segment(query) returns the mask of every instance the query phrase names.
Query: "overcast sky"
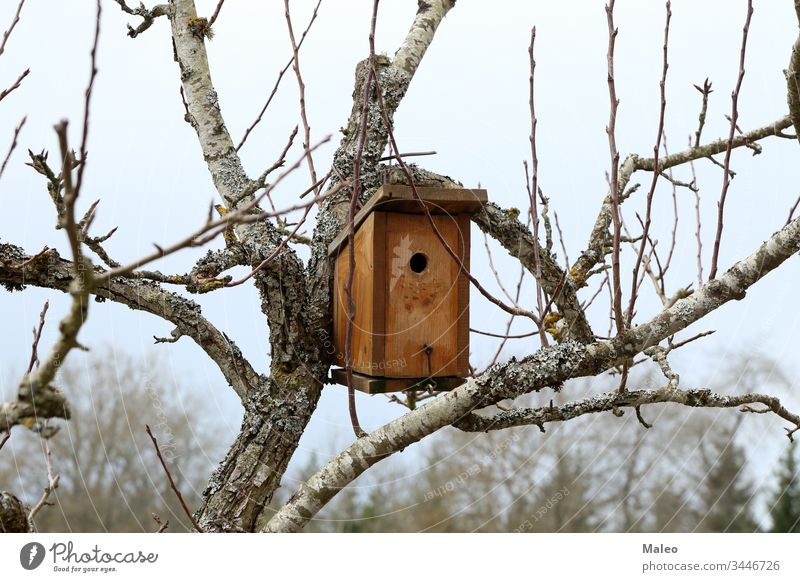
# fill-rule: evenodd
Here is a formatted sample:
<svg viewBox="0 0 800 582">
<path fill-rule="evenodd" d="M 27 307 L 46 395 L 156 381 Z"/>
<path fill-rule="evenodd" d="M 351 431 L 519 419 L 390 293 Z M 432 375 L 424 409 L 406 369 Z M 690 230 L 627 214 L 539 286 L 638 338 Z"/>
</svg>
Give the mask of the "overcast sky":
<svg viewBox="0 0 800 582">
<path fill-rule="evenodd" d="M 460 0 L 441 27 L 395 119 L 401 150 L 437 150 L 437 155 L 420 161 L 430 169 L 488 190 L 490 199 L 506 207 L 527 205 L 522 160 L 528 158 L 528 47 L 531 26 L 537 25 L 536 70 L 540 183 L 558 214 L 571 260 L 583 249 L 606 189 L 608 97 L 606 82 L 606 17 L 601 0 L 548 2 Z M 171 243 L 202 222 L 215 194 L 193 131 L 183 120 L 178 77 L 165 18 L 135 41 L 125 36 L 127 21 L 114 2 L 104 0 L 98 74 L 92 106 L 89 157 L 79 212 L 100 197 L 95 233 L 120 226 L 106 249 L 122 263 L 152 250 L 152 242 Z M 32 254 L 48 244 L 69 256 L 63 232 L 54 230 L 55 216 L 42 177 L 24 165 L 27 150 L 58 150 L 52 125 L 64 117 L 72 121 L 71 141 L 77 145 L 94 23 L 94 1 L 29 0 L 0 64 L 0 86 L 8 86 L 26 66 L 32 70 L 22 87 L 0 103 L 0 153 L 4 156 L 15 124 L 28 115 L 18 147 L 0 184 L 0 240 L 21 245 Z M 674 0 L 667 93 L 666 133 L 671 152 L 683 149 L 696 128 L 701 95 L 691 86 L 709 76 L 714 86 L 704 136 L 709 139 L 726 136 L 746 6 L 745 1 Z M 765 353 L 783 365 L 794 385 L 779 392 L 797 411 L 797 337 L 800 326 L 796 298 L 800 263 L 795 257 L 752 289 L 744 302 L 727 305 L 682 335 L 715 328 L 719 332 L 674 356 L 674 363 L 687 388 L 720 381 L 749 354 Z M 256 115 L 290 53 L 282 2 L 226 1 L 208 49 L 223 113 L 236 142 Z M 317 168 L 326 168 L 351 107 L 354 64 L 366 56 L 371 0 L 323 0 L 320 16 L 300 54 L 313 142 L 333 133 L 334 140 L 317 155 Z M 759 157 L 744 149 L 733 153 L 734 180 L 729 191 L 720 266 L 725 269 L 782 226 L 798 192 L 798 143 L 771 137 Z M 660 1 L 617 1 L 618 144 L 622 154 L 651 155 L 656 133 L 664 8 Z M 91 305 L 90 317 L 79 338 L 90 347 L 108 344 L 149 361 L 158 351 L 169 364 L 174 382 L 189 386 L 193 398 L 208 399 L 226 422 L 229 441 L 239 428 L 238 400 L 213 365 L 187 337 L 175 344 L 152 346 L 152 335 L 169 335 L 167 322 L 108 303 Z M 787 112 L 784 70 L 798 29 L 791 2 L 756 1 L 747 49 L 746 74 L 739 104 L 739 125 L 746 131 L 778 119 Z M 30 331 L 46 298 L 52 303 L 42 347 L 48 348 L 68 302 L 57 293 L 30 288 L 23 293 L 0 293 L 2 389 L 7 395 L 24 370 L 29 355 Z M 267 330 L 255 290 L 246 285 L 194 298 L 207 316 L 234 340 L 260 371 L 267 370 Z M 290 70 L 268 114 L 242 150 L 247 171 L 254 176 L 272 163 L 298 120 L 297 87 Z M 315 449 L 324 457 L 351 440 L 344 387 L 327 387 L 302 446 L 302 459 Z M 668 293 L 695 281 L 694 195 L 680 188 L 678 242 Z M 386 0 L 381 4 L 376 48 L 392 56 L 413 18 L 416 1 Z M 720 169 L 705 161 L 697 164 L 707 274 L 722 176 Z M 781 420 L 759 418 L 750 454 L 765 462 L 784 441 Z M 380 397 L 359 396 L 360 420 L 369 429 L 403 412 Z M 471 327 L 500 333 L 506 316 L 473 291 Z M 656 192 L 654 237 L 666 245 L 672 224 L 671 188 L 662 183 Z M 487 266 L 481 234 L 473 227 L 473 270 L 492 291 L 499 292 Z M 279 206 L 289 206 L 308 183 L 307 173 L 298 172 L 273 196 Z M 199 253 L 190 250 L 156 265 L 164 272 L 186 272 Z M 495 349 L 496 342 L 472 336 L 473 366 L 482 367 Z M 493 258 L 507 285 L 514 286 L 519 268 L 498 249 Z M 629 224 L 633 224 L 651 176 L 637 175 L 644 188 L 625 206 Z M 314 1 L 292 1 L 296 29 L 304 28 Z M 638 322 L 658 312 L 658 302 L 649 290 L 638 306 Z M 606 334 L 606 305 L 599 301 L 590 314 L 597 333 Z M 536 347 L 532 339 L 510 343 L 503 357 L 529 353 Z M 0 27 L 10 22 L 17 2 L 0 2 Z M 216 1 L 198 1 L 198 13 L 210 14 Z M 535 304 L 531 285 L 524 287 L 526 304 Z M 768 378 L 758 391 L 779 390 Z M 689 181 L 688 167 L 675 175 Z M 529 331 L 522 321 L 513 330 Z"/>
</svg>

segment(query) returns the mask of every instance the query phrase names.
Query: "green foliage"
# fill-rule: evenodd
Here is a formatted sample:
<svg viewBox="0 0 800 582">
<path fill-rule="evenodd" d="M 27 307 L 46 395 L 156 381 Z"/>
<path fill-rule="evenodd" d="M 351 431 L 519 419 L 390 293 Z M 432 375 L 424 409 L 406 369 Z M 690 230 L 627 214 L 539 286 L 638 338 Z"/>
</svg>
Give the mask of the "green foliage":
<svg viewBox="0 0 800 582">
<path fill-rule="evenodd" d="M 698 492 L 700 520 L 696 530 L 701 532 L 751 533 L 758 530 L 752 511 L 753 487 L 745 475 L 746 457 L 743 448 L 736 443 L 735 438 L 737 424 L 730 429 L 718 431 L 708 437 L 712 451 L 704 450 L 707 470 Z"/>
<path fill-rule="evenodd" d="M 777 489 L 769 505 L 772 526 L 771 531 L 777 533 L 800 533 L 800 474 L 798 470 L 796 455 L 796 443 L 793 442 L 786 450 L 781 460 L 777 475 Z"/>
</svg>

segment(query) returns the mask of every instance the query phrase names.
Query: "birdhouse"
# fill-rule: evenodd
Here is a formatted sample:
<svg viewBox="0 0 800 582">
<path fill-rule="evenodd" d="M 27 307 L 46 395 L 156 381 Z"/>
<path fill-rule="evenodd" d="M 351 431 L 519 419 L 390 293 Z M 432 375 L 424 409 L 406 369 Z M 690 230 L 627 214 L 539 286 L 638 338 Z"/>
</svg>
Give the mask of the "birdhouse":
<svg viewBox="0 0 800 582">
<path fill-rule="evenodd" d="M 469 372 L 469 288 L 470 216 L 487 202 L 486 190 L 416 187 L 419 200 L 408 185 L 384 185 L 355 216 L 354 254 L 355 258 L 352 285 L 354 312 L 351 327 L 351 357 L 354 388 L 370 393 L 376 393 L 427 387 L 443 390 L 457 386 Z M 349 314 L 346 286 L 350 270 L 348 234 L 345 230 L 330 244 L 329 253 L 335 260 L 333 303 L 333 326 L 336 363 L 344 368 Z M 345 369 L 333 369 L 332 377 L 338 383 L 347 385 Z"/>
</svg>

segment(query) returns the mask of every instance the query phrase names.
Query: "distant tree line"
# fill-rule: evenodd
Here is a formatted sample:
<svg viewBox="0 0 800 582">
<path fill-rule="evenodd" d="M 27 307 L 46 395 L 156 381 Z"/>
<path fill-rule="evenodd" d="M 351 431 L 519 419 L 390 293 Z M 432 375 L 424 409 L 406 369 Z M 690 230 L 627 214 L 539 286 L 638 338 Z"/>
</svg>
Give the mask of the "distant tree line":
<svg viewBox="0 0 800 582">
<path fill-rule="evenodd" d="M 423 458 L 401 467 L 383 467 L 338 495 L 332 504 L 311 523 L 311 531 L 342 532 L 428 531 L 529 532 L 800 532 L 800 477 L 795 444 L 787 446 L 767 486 L 756 486 L 747 458 L 742 422 L 749 419 L 699 410 L 689 416 L 665 405 L 651 421 L 653 426 L 646 430 L 634 414 L 603 413 L 580 424 L 548 425 L 544 435 L 534 426 L 497 433 L 469 434 L 450 429 L 424 452 Z M 320 463 L 314 458 L 296 477 L 300 481 Z"/>
<path fill-rule="evenodd" d="M 690 415 L 666 405 L 648 410 L 652 417 L 639 419 L 635 414 L 607 412 L 588 417 L 581 423 L 549 424 L 545 433 L 533 426 L 483 434 L 448 429 L 431 441 L 429 448 L 372 471 L 336 496 L 335 500 L 311 523 L 310 531 L 343 532 L 594 532 L 800 532 L 800 479 L 797 446 L 786 446 L 767 486 L 758 486 L 746 453 L 756 454 L 745 432 L 756 418 L 699 410 Z M 39 532 L 154 531 L 160 527 L 152 515 L 169 524 L 166 531 L 187 531 L 192 527 L 170 488 L 143 427 L 148 423 L 153 429 L 178 486 L 192 511 L 199 505 L 205 477 L 223 453 L 217 421 L 201 400 L 170 380 L 164 366 L 152 366 L 146 371 L 129 357 L 101 353 L 90 357 L 83 369 L 71 364 L 60 372 L 64 389 L 87 397 L 74 400 L 75 414 L 92 422 L 66 423 L 48 440 L 54 473 L 60 475 L 59 484 L 33 522 Z M 47 481 L 44 440 L 32 432 L 18 429 L 0 451 L 0 489 L 13 487 L 30 507 L 37 502 Z M 279 507 L 295 488 L 295 480 L 304 480 L 323 461 L 318 454 L 288 474 L 274 506 Z M 746 371 L 737 371 L 739 384 L 757 383 L 765 369 L 775 379 L 774 366 L 750 364 Z M 581 384 L 571 384 L 563 391 L 582 390 Z"/>
</svg>

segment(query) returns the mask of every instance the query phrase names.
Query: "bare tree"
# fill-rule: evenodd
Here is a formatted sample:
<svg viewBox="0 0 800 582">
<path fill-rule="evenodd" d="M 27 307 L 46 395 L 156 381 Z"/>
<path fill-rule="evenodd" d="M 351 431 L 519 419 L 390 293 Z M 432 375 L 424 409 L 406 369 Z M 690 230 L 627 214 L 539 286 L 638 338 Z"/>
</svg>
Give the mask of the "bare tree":
<svg viewBox="0 0 800 582">
<path fill-rule="evenodd" d="M 23 501 L 33 507 L 42 496 L 44 465 L 50 465 L 50 473 L 58 477 L 58 485 L 31 521 L 37 532 L 155 531 L 160 527 L 151 519 L 155 513 L 168 527 L 169 532 L 188 531 L 192 526 L 166 481 L 160 464 L 143 428 L 147 423 L 158 438 L 162 455 L 169 464 L 177 487 L 190 505 L 197 505 L 208 473 L 224 451 L 218 440 L 219 424 L 204 400 L 196 398 L 186 386 L 175 385 L 165 364 L 151 361 L 145 366 L 131 356 L 102 348 L 87 355 L 85 363 L 71 359 L 61 370 L 58 378 L 67 393 L 81 393 L 85 397 L 73 400 L 72 414 L 85 421 L 66 424 L 62 430 L 47 439 L 40 439 L 34 434 L 20 434 L 8 442 L 0 459 L 0 489 L 18 490 Z M 203 425 L 203 432 L 192 428 Z"/>
<path fill-rule="evenodd" d="M 613 0 L 608 3 L 609 191 L 598 199 L 597 219 L 577 260 L 564 265 L 554 256 L 547 198 L 538 184 L 535 95 L 535 33 L 531 33 L 529 207 L 525 214 L 488 203 L 472 220 L 516 258 L 538 287 L 533 305 L 511 305 L 491 295 L 471 273 L 470 281 L 490 302 L 513 317 L 526 317 L 534 322 L 541 347 L 525 357 L 495 364 L 448 393 L 438 395 L 393 421 L 364 436 L 350 404 L 357 440 L 312 475 L 276 513 L 268 507 L 317 404 L 332 361 L 323 343 L 331 336 L 333 271 L 327 248 L 341 232 L 353 233 L 355 211 L 387 180 L 417 186 L 461 187 L 460 182 L 405 162 L 393 131 L 393 118 L 454 0 L 421 1 L 407 34 L 392 58 L 374 53 L 374 41 L 379 2 L 374 2 L 368 55 L 356 65 L 352 107 L 329 172 L 322 174 L 314 160 L 315 143 L 306 118 L 299 31 L 286 1 L 294 75 L 301 93 L 302 153 L 275 178 L 266 178 L 283 165 L 295 134 L 272 166 L 252 177 L 245 169 L 227 127 L 209 67 L 206 45 L 214 24 L 224 26 L 222 2 L 210 20 L 197 14 L 194 0 L 174 0 L 149 8 L 115 1 L 136 22 L 128 28 L 129 37 L 160 33 L 159 22 L 169 25 L 187 121 L 193 129 L 220 201 L 217 213 L 191 234 L 125 265 L 112 259 L 102 245 L 112 234 L 91 234 L 96 202 L 81 218 L 75 213 L 88 164 L 86 149 L 100 22 L 100 2 L 78 151 L 69 147 L 66 121 L 56 125 L 60 162 L 51 166 L 46 153 L 30 154 L 30 164 L 42 177 L 55 207 L 59 228 L 66 232 L 72 257 L 64 258 L 51 248 L 33 254 L 11 243 L 0 244 L 0 281 L 11 292 L 33 285 L 70 293 L 73 307 L 60 324 L 60 335 L 47 356 L 20 381 L 16 400 L 0 405 L 0 431 L 50 418 L 70 418 L 69 395 L 53 387 L 55 372 L 71 350 L 81 347 L 77 339 L 92 296 L 156 315 L 176 326 L 166 343 L 189 337 L 206 353 L 241 400 L 244 413 L 241 431 L 207 485 L 194 517 L 203 531 L 299 531 L 341 490 L 376 463 L 450 425 L 465 431 L 487 431 L 568 421 L 589 414 L 630 409 L 645 428 L 647 406 L 658 403 L 772 413 L 789 424 L 788 437 L 800 428 L 800 417 L 786 409 L 775 396 L 760 393 L 720 394 L 701 387 L 682 387 L 668 359 L 671 353 L 703 335 L 680 339 L 674 336 L 726 303 L 743 300 L 749 288 L 800 251 L 800 218 L 793 217 L 750 254 L 729 267 L 720 263 L 719 249 L 726 239 L 725 204 L 731 173 L 731 152 L 774 136 L 796 139 L 784 130 L 799 127 L 797 87 L 799 44 L 794 44 L 787 73 L 789 113 L 761 127 L 738 131 L 738 95 L 745 77 L 744 64 L 752 5 L 748 4 L 741 44 L 739 75 L 732 97 L 729 135 L 704 144 L 699 127 L 696 142 L 685 150 L 662 156 L 671 10 L 666 2 L 659 122 L 652 155 L 621 155 L 616 139 L 617 99 L 614 73 L 616 30 Z M 672 169 L 708 158 L 722 166 L 723 181 L 707 279 L 700 275 L 697 288 L 667 287 L 670 256 L 653 241 L 653 201 L 659 180 L 673 180 Z M 246 282 L 258 290 L 269 330 L 271 356 L 268 370 L 260 371 L 187 297 L 166 289 L 177 287 L 192 293 L 217 293 Z M 513 401 L 526 393 L 556 391 L 569 379 L 602 375 L 611 369 L 619 375 L 618 388 L 557 405 L 515 406 Z M 226 246 L 208 253 L 184 273 L 166 274 L 142 269 L 150 262 L 189 247 L 205 244 L 222 234 Z M 302 166 L 308 168 L 310 183 L 293 207 L 263 210 L 284 176 Z M 585 309 L 596 295 L 594 285 L 606 292 L 612 328 L 606 335 L 597 332 Z M 665 377 L 660 388 L 631 388 L 630 368 L 650 360 Z M 639 302 L 646 281 L 651 282 L 662 309 L 644 315 Z M 626 217 L 625 202 L 638 197 L 645 203 L 644 215 Z M 313 209 L 316 213 L 313 236 L 299 236 L 299 229 Z M 631 178 L 642 172 L 650 183 L 642 196 Z M 288 210 L 304 212 L 298 224 L 290 225 L 282 218 Z M 250 273 L 238 281 L 226 272 L 244 266 Z M 308 243 L 311 257 L 304 262 L 295 245 Z M 383 161 L 387 149 L 396 167 Z M 6 92 L 19 88 L 23 74 Z"/>
</svg>

